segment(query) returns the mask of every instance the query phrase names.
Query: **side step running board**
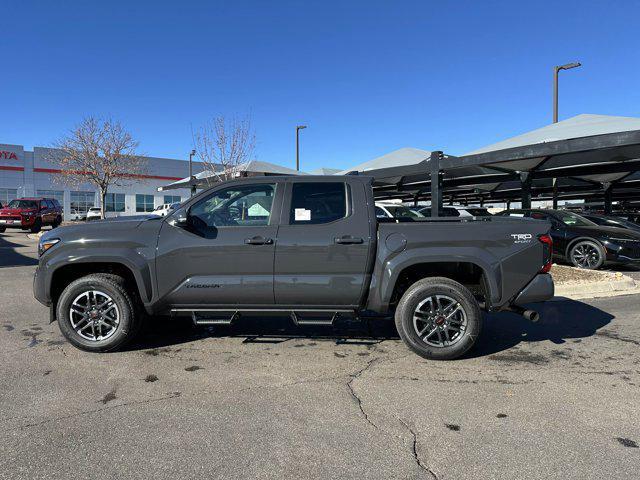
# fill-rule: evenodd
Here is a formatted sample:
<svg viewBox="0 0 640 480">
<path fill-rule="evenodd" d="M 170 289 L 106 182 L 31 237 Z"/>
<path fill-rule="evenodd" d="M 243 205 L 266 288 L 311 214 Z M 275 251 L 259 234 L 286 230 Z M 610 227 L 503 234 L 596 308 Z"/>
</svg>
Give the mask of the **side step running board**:
<svg viewBox="0 0 640 480">
<path fill-rule="evenodd" d="M 258 313 L 263 312 L 288 314 L 296 326 L 305 326 L 309 325 L 318 326 L 332 326 L 342 313 L 357 316 L 354 310 L 350 309 L 340 310 L 330 309 L 326 310 L 322 309 L 303 309 L 299 310 L 283 309 L 247 309 L 241 310 L 219 309 L 201 309 L 197 310 L 187 309 L 173 309 L 171 314 L 190 314 L 195 325 L 230 325 L 244 313 Z"/>
<path fill-rule="evenodd" d="M 203 314 L 196 311 L 192 311 L 191 314 L 194 325 L 231 325 L 233 321 L 240 317 L 240 313 L 236 311 L 232 313 L 230 317 L 220 316 L 208 316 Z"/>
<path fill-rule="evenodd" d="M 332 326 L 337 318 L 340 316 L 340 312 L 334 312 L 330 318 L 310 318 L 306 319 L 300 318 L 299 313 L 293 311 L 289 313 L 294 324 L 297 326 L 313 325 L 318 326 L 324 325 L 325 326 Z"/>
</svg>

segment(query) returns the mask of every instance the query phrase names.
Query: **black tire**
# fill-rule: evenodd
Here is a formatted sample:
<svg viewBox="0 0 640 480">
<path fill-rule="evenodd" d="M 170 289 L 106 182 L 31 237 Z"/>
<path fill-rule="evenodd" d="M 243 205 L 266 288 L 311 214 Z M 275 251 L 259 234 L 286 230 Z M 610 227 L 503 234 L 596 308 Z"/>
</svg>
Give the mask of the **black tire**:
<svg viewBox="0 0 640 480">
<path fill-rule="evenodd" d="M 0 227 L 0 233 L 4 233 L 6 231 L 6 227 Z"/>
<path fill-rule="evenodd" d="M 36 218 L 34 225 L 30 228 L 30 232 L 33 233 L 39 233 L 42 227 L 42 222 L 40 218 L 38 218 L 37 220 Z"/>
<path fill-rule="evenodd" d="M 52 229 L 55 228 L 56 228 L 62 223 L 62 219 L 61 217 L 57 217 L 54 221 L 52 225 Z"/>
<path fill-rule="evenodd" d="M 482 313 L 477 301 L 469 290 L 458 282 L 442 277 L 432 277 L 415 282 L 403 295 L 397 307 L 395 314 L 395 324 L 401 338 L 410 349 L 424 358 L 436 360 L 450 360 L 460 357 L 474 345 L 482 329 Z M 466 327 L 456 335 L 454 341 L 449 345 L 433 346 L 424 341 L 418 333 L 414 324 L 414 313 L 421 303 L 433 301 L 434 296 L 441 296 L 449 298 L 456 302 L 463 312 L 455 315 L 466 318 Z M 431 326 L 435 327 L 435 322 L 443 321 L 444 314 L 433 320 Z M 439 339 L 441 333 L 436 332 Z M 454 306 L 454 302 L 447 304 Z M 444 331 L 440 330 L 444 338 Z M 450 335 L 448 329 L 446 335 Z M 424 320 L 425 324 L 430 321 Z"/>
<path fill-rule="evenodd" d="M 137 304 L 137 296 L 129 293 L 126 287 L 124 279 L 116 274 L 92 274 L 78 279 L 69 284 L 62 293 L 58 301 L 56 314 L 60 330 L 67 340 L 75 346 L 83 350 L 93 352 L 105 352 L 117 350 L 133 339 L 139 332 L 142 322 L 142 316 Z M 99 340 L 92 340 L 84 338 L 72 326 L 70 315 L 70 309 L 74 300 L 83 293 L 92 290 L 96 290 L 108 294 L 114 302 L 117 307 L 119 315 L 119 322 L 113 334 L 107 338 Z"/>
<path fill-rule="evenodd" d="M 582 240 L 577 242 L 569 248 L 568 259 L 572 265 L 578 268 L 593 270 L 600 268 L 604 263 L 606 256 L 604 249 L 597 241 L 591 240 Z"/>
</svg>

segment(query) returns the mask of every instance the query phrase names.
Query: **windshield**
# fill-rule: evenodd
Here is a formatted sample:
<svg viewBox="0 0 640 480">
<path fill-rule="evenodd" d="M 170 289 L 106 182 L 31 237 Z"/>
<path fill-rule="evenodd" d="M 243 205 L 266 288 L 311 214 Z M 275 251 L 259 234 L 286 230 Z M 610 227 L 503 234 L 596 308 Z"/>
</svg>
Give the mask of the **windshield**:
<svg viewBox="0 0 640 480">
<path fill-rule="evenodd" d="M 422 214 L 409 208 L 405 206 L 384 206 L 394 217 L 399 218 L 419 218 L 424 216 Z"/>
<path fill-rule="evenodd" d="M 12 200 L 8 205 L 8 208 L 25 209 L 37 209 L 37 202 L 32 200 L 22 200 L 14 199 L 16 200 Z"/>
<path fill-rule="evenodd" d="M 559 212 L 555 212 L 555 214 L 559 220 L 563 223 L 568 226 L 595 226 L 595 223 L 579 215 L 573 213 L 561 211 Z"/>
</svg>

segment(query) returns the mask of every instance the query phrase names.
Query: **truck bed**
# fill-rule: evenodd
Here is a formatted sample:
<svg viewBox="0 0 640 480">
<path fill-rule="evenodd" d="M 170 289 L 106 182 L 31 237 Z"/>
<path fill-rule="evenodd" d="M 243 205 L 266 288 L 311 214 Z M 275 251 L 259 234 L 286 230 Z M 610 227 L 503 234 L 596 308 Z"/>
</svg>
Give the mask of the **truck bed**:
<svg viewBox="0 0 640 480">
<path fill-rule="evenodd" d="M 430 218 L 396 222 L 378 221 L 376 258 L 372 277 L 374 281 L 369 292 L 367 306 L 372 309 L 386 309 L 393 300 L 393 292 L 389 291 L 406 267 L 420 261 L 426 269 L 441 262 L 457 262 L 460 269 L 478 268 L 482 272 L 487 292 L 486 309 L 499 309 L 524 288 L 541 269 L 543 256 L 543 245 L 537 237 L 548 232 L 551 224 L 537 220 L 503 217 L 448 218 Z"/>
</svg>

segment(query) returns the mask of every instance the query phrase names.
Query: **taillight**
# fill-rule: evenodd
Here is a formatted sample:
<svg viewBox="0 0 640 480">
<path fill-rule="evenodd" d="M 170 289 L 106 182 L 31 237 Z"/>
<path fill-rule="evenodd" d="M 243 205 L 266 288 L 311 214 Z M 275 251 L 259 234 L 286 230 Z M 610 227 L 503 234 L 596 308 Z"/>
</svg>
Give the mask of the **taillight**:
<svg viewBox="0 0 640 480">
<path fill-rule="evenodd" d="M 543 265 L 539 273 L 548 273 L 552 267 L 553 245 L 553 241 L 550 235 L 547 234 L 543 234 L 538 236 L 539 241 L 543 244 Z"/>
</svg>

